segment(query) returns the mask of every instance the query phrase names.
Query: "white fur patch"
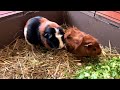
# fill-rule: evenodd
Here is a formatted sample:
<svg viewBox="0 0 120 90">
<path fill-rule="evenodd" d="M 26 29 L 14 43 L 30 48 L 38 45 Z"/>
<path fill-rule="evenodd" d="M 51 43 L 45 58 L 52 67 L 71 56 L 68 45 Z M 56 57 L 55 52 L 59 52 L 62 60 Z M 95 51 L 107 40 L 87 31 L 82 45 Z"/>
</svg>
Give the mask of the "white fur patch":
<svg viewBox="0 0 120 90">
<path fill-rule="evenodd" d="M 27 27 L 25 27 L 24 30 L 24 35 L 26 39 L 27 33 Z"/>
<path fill-rule="evenodd" d="M 25 27 L 24 30 L 24 36 L 27 43 L 32 46 L 32 44 L 28 42 L 27 37 L 27 27 Z"/>
<path fill-rule="evenodd" d="M 56 32 L 55 35 L 57 39 L 58 37 L 59 43 L 59 49 L 63 48 L 65 45 L 63 44 L 62 37 L 64 35 L 60 35 L 59 33 L 59 29 L 55 28 Z"/>
</svg>

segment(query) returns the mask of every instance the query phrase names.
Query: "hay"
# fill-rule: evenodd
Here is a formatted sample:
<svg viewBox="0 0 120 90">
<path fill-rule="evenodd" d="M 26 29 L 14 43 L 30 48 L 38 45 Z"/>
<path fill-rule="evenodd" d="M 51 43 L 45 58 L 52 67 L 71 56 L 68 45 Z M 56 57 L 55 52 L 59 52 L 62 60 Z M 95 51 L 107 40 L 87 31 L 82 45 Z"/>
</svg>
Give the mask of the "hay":
<svg viewBox="0 0 120 90">
<path fill-rule="evenodd" d="M 0 50 L 0 79 L 71 79 L 74 74 L 78 68 L 82 66 L 86 62 L 87 62 L 86 58 L 84 58 L 84 60 L 85 62 L 81 62 L 82 59 L 78 59 L 75 55 L 70 53 L 65 50 L 47 50 L 43 47 L 38 47 L 35 49 L 34 47 L 33 52 L 30 46 L 26 43 L 24 39 L 21 39 L 17 38 L 16 40 L 7 46 L 3 49 Z M 120 55 L 116 51 L 112 49 L 114 51 L 109 51 L 111 50 L 111 46 L 110 48 L 107 48 L 101 47 L 104 52 L 107 53 L 105 56 L 100 55 L 104 58 L 114 54 L 117 55 L 117 54 Z M 90 59 L 89 61 L 91 61 Z"/>
<path fill-rule="evenodd" d="M 72 79 L 76 71 L 88 61 L 87 58 L 78 58 L 73 54 L 72 54 L 65 50 L 48 50 L 43 47 L 32 48 L 26 43 L 24 39 L 16 38 L 16 39 L 3 49 L 0 50 L 0 79 Z M 101 46 L 102 50 L 102 54 L 99 56 L 101 60 L 104 60 L 104 58 L 114 56 L 119 56 L 120 58 L 120 54 L 115 49 L 111 48 L 111 45 L 109 41 L 109 47 L 105 47 Z M 94 59 L 89 59 L 89 61 L 92 61 Z M 63 26 L 67 28 L 64 24 Z M 83 61 L 85 62 L 82 62 Z"/>
<path fill-rule="evenodd" d="M 32 51 L 30 46 L 26 43 L 24 39 L 21 39 L 17 38 L 14 43 L 12 43 L 4 48 L 0 50 L 0 79 L 66 79 L 71 77 L 78 67 L 76 63 L 80 62 L 79 61 L 74 55 L 70 53 L 65 50 L 49 50 L 49 51 L 44 48 L 40 47 L 37 48 Z"/>
</svg>

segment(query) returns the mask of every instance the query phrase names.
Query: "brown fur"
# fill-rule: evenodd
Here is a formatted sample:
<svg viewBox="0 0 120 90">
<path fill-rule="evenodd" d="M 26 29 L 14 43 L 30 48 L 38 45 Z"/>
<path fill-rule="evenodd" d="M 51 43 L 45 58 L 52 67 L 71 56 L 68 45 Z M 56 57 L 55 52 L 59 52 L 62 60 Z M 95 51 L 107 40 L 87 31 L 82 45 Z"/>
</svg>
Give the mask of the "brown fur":
<svg viewBox="0 0 120 90">
<path fill-rule="evenodd" d="M 69 51 L 76 54 L 76 55 L 81 56 L 96 56 L 101 54 L 101 48 L 100 48 L 98 40 L 94 37 L 79 30 L 78 28 L 74 27 L 69 27 L 66 31 L 65 29 L 65 34 L 64 38 L 66 42 L 66 46 L 68 50 Z"/>
</svg>

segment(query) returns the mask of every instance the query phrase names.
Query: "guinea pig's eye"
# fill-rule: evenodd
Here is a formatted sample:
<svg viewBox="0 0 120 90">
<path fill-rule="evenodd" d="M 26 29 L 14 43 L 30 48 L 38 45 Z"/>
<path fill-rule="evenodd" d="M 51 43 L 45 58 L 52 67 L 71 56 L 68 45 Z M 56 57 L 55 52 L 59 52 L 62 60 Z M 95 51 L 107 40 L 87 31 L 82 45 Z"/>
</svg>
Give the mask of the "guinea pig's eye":
<svg viewBox="0 0 120 90">
<path fill-rule="evenodd" d="M 63 31 L 59 31 L 59 35 L 60 34 L 64 35 L 65 33 Z"/>
<path fill-rule="evenodd" d="M 70 35 L 66 38 L 68 39 L 72 39 L 72 37 Z"/>
<path fill-rule="evenodd" d="M 93 51 L 96 51 L 96 48 L 93 48 Z"/>
</svg>

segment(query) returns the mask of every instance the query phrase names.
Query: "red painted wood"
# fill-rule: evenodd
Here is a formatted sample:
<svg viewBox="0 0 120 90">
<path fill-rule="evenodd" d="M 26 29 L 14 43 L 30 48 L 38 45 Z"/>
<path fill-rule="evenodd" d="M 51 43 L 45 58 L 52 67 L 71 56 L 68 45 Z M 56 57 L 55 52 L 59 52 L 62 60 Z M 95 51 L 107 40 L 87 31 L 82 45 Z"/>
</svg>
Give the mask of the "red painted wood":
<svg viewBox="0 0 120 90">
<path fill-rule="evenodd" d="M 22 12 L 23 11 L 0 11 L 0 18 L 10 15 Z"/>
<path fill-rule="evenodd" d="M 0 11 L 0 15 L 1 15 L 12 12 L 14 11 Z"/>
<path fill-rule="evenodd" d="M 120 23 L 120 11 L 97 11 L 96 14 L 104 17 L 111 20 L 116 22 L 119 23 Z"/>
</svg>

